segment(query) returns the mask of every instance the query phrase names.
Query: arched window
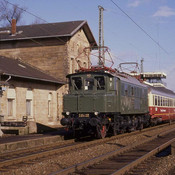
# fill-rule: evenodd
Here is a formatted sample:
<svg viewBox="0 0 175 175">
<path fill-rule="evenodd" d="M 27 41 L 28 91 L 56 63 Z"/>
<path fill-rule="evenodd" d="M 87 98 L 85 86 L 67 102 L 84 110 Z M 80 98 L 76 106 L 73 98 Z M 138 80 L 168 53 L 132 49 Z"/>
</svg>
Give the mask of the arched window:
<svg viewBox="0 0 175 175">
<path fill-rule="evenodd" d="M 80 60 L 78 60 L 77 63 L 77 71 L 82 65 L 82 64 Z"/>
<path fill-rule="evenodd" d="M 71 58 L 70 61 L 70 74 L 74 73 L 74 58 Z"/>
<path fill-rule="evenodd" d="M 84 69 L 85 68 L 87 68 L 87 63 L 85 61 L 83 64 Z"/>
</svg>

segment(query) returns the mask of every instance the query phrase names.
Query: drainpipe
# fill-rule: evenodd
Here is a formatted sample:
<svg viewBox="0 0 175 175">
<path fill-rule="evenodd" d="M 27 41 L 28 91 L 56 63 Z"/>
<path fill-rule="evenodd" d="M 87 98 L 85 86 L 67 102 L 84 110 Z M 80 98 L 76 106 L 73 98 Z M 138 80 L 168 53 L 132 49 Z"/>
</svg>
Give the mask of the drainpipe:
<svg viewBox="0 0 175 175">
<path fill-rule="evenodd" d="M 11 78 L 10 74 L 9 77 L 5 82 L 8 82 Z"/>
</svg>

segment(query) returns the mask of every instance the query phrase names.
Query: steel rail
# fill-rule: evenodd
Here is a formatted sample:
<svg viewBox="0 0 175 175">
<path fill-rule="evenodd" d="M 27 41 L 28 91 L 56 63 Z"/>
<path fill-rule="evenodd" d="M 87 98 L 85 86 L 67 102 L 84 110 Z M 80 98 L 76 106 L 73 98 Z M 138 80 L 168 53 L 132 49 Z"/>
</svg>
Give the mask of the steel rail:
<svg viewBox="0 0 175 175">
<path fill-rule="evenodd" d="M 151 128 L 146 128 L 140 132 L 141 131 L 135 131 L 131 133 L 127 133 L 115 136 L 108 138 L 97 140 L 96 140 L 89 142 L 82 143 L 78 143 L 75 145 L 70 145 L 65 147 L 59 148 L 57 148 L 53 150 L 45 150 L 38 153 L 33 153 L 30 155 L 24 155 L 20 157 L 9 159 L 11 160 L 0 161 L 0 170 L 2 167 L 6 167 L 8 166 L 17 164 L 28 161 L 33 160 L 40 158 L 57 154 L 64 152 L 82 148 L 92 146 L 97 144 L 101 144 L 114 140 L 132 135 L 138 134 L 142 134 L 145 132 L 153 130 L 157 128 L 157 129 L 168 126 L 170 124 L 163 124 L 165 125 L 161 125 Z M 121 152 L 126 151 L 130 148 L 125 147 L 127 148 L 122 148 L 117 151 L 121 153 L 123 153 Z M 17 153 L 20 153 L 20 150 L 19 151 L 18 149 Z M 43 147 L 45 146 L 41 146 L 40 149 Z M 97 162 L 95 158 L 94 160 L 96 162 Z M 21 151 L 25 151 L 23 150 L 21 150 Z M 136 144 L 135 146 L 137 146 Z M 33 149 L 32 147 L 31 149 Z M 14 151 L 13 153 L 15 153 Z M 111 154 L 113 154 L 112 152 Z M 109 157 L 108 155 L 107 157 Z"/>
<path fill-rule="evenodd" d="M 119 155 L 132 149 L 138 146 L 153 140 L 157 138 L 158 137 L 163 136 L 173 131 L 175 131 L 175 128 L 171 129 L 165 132 L 161 132 L 160 134 L 156 134 L 156 135 L 136 143 L 134 143 L 130 145 L 116 150 L 105 154 L 94 158 L 84 162 L 77 164 L 76 164 L 65 169 L 60 170 L 52 173 L 49 175 L 63 175 L 75 172 L 80 170 L 89 166 L 91 166 L 101 161 L 103 161 L 117 155 Z"/>
<path fill-rule="evenodd" d="M 159 146 L 151 151 L 144 155 L 138 159 L 132 162 L 121 169 L 116 171 L 117 172 L 115 172 L 110 175 L 122 175 L 126 173 L 131 169 L 135 167 L 139 164 L 147 159 L 152 156 L 158 153 L 170 145 L 175 141 L 175 138 L 172 139 L 165 143 L 160 146 Z"/>
</svg>

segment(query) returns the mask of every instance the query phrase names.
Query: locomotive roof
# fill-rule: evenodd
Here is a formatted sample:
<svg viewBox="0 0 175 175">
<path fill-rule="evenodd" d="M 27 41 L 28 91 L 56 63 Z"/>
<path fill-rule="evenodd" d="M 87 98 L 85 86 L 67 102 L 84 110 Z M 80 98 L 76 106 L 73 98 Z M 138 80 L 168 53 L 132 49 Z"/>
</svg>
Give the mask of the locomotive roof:
<svg viewBox="0 0 175 175">
<path fill-rule="evenodd" d="M 116 75 L 120 80 L 128 83 L 134 84 L 140 86 L 142 86 L 146 88 L 147 86 L 146 85 L 142 83 L 134 77 L 125 73 L 120 73 Z"/>
<path fill-rule="evenodd" d="M 162 96 L 170 97 L 171 98 L 175 98 L 175 93 L 171 90 L 168 89 L 164 87 L 157 87 L 149 86 L 149 90 L 152 94 L 156 94 Z"/>
<path fill-rule="evenodd" d="M 107 72 L 99 71 L 87 71 L 85 72 L 78 72 L 73 74 L 69 74 L 66 76 L 67 78 L 71 76 L 76 76 L 86 74 L 94 74 L 105 75 L 103 74 L 108 75 L 112 77 L 113 75 Z"/>
<path fill-rule="evenodd" d="M 107 71 L 87 71 L 85 72 L 80 72 L 72 74 L 67 75 L 67 77 L 74 76 L 76 76 L 86 74 L 91 74 L 106 75 L 112 77 L 116 77 L 120 79 L 121 81 L 126 82 L 132 84 L 136 84 L 134 85 L 145 87 L 146 89 L 147 85 L 144 84 L 139 81 L 134 77 L 125 73 L 121 72 L 119 72 L 111 73 Z"/>
</svg>

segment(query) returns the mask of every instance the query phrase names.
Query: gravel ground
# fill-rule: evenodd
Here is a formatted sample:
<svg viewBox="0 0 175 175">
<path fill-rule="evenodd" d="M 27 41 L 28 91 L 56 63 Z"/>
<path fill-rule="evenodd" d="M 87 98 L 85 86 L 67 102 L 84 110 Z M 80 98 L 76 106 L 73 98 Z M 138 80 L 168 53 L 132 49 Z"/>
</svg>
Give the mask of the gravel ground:
<svg viewBox="0 0 175 175">
<path fill-rule="evenodd" d="M 169 155 L 169 156 L 158 158 L 160 159 L 153 163 L 151 161 L 149 165 L 148 163 L 149 168 L 150 169 L 142 174 L 144 175 L 173 175 L 173 172 L 175 175 L 175 172 L 173 171 L 172 171 L 175 167 L 175 156 L 173 155 Z"/>
<path fill-rule="evenodd" d="M 49 174 L 52 172 L 57 171 L 75 164 L 91 159 L 95 157 L 103 154 L 117 149 L 122 146 L 126 146 L 137 141 L 141 139 L 144 139 L 153 135 L 154 135 L 159 132 L 165 130 L 165 128 L 163 129 L 158 129 L 144 133 L 138 136 L 138 135 L 129 136 L 114 140 L 105 144 L 95 146 L 83 149 L 84 150 L 76 150 L 71 152 L 53 156 L 46 159 L 40 160 L 40 162 L 34 162 L 34 161 L 23 164 L 17 169 L 13 169 L 13 167 L 9 167 L 7 172 L 1 172 L 0 174 L 5 175 L 27 175 L 44 175 Z M 152 171 L 150 168 L 151 174 L 148 173 L 150 172 L 144 172 L 148 175 L 164 175 L 166 174 L 157 174 L 163 172 L 163 170 L 173 168 L 175 160 L 175 156 L 169 156 L 165 158 L 167 159 L 162 159 L 159 164 L 156 164 L 152 163 Z M 153 170 L 157 170 L 159 171 L 155 171 L 155 174 L 153 174 Z M 175 127 L 171 125 L 172 126 L 168 126 L 168 128 L 173 127 L 171 128 Z M 158 167 L 161 166 L 162 170 Z M 165 167 L 162 166 L 163 163 Z"/>
</svg>

